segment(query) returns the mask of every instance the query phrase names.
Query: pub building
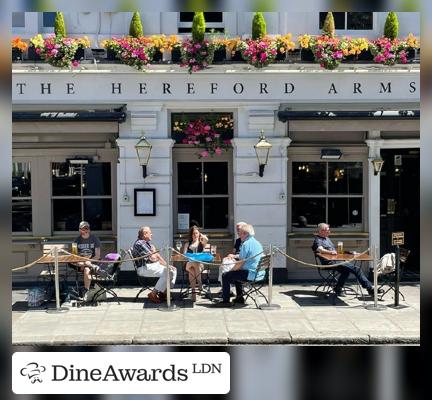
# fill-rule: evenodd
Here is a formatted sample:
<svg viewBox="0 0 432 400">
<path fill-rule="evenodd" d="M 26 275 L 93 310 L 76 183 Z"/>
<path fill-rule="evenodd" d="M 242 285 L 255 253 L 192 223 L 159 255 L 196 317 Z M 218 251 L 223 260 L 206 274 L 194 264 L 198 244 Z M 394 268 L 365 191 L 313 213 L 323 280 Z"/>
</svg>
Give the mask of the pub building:
<svg viewBox="0 0 432 400">
<path fill-rule="evenodd" d="M 200 72 L 191 74 L 177 64 L 165 62 L 152 65 L 146 73 L 118 63 L 94 60 L 88 54 L 78 70 L 60 70 L 47 64 L 25 61 L 12 64 L 13 140 L 12 213 L 13 265 L 19 267 L 40 257 L 44 244 L 70 244 L 77 235 L 79 222 L 85 219 L 102 242 L 102 253 L 127 248 L 133 244 L 140 226 L 151 226 L 156 247 L 186 240 L 189 226 L 196 220 L 222 255 L 231 252 L 235 238 L 235 222 L 246 221 L 254 226 L 257 239 L 265 245 L 273 244 L 299 260 L 314 262 L 311 246 L 318 222 L 328 222 L 332 230 L 331 238 L 334 242 L 343 241 L 345 249 L 363 251 L 373 244 L 379 246 L 381 255 L 392 250 L 391 232 L 405 231 L 405 246 L 412 251 L 407 264 L 408 271 L 419 272 L 419 254 L 420 64 L 415 62 L 388 67 L 375 64 L 342 64 L 334 71 L 323 70 L 318 64 L 289 61 L 258 69 L 234 62 L 216 64 Z M 202 155 L 203 149 L 187 143 L 181 130 L 199 119 L 215 128 L 227 144 L 220 154 Z M 318 21 L 291 13 L 265 13 L 268 33 L 319 34 Z M 146 34 L 180 34 L 191 25 L 175 13 L 161 13 L 160 24 L 153 23 L 150 13 L 141 12 Z M 102 25 L 98 34 L 87 34 L 95 48 L 103 37 L 127 33 L 130 13 L 101 13 Z M 317 271 L 275 256 L 275 281 L 282 282 L 317 278 Z M 220 13 L 222 21 L 214 23 L 234 35 L 250 34 L 251 13 L 234 13 Z M 49 27 L 42 26 L 51 13 L 25 13 L 25 26 L 13 29 L 23 37 L 31 37 L 38 31 L 49 32 Z M 64 13 L 74 36 L 91 31 L 90 18 L 100 13 Z M 419 34 L 419 14 L 400 13 L 400 32 Z M 386 13 L 363 13 L 372 15 L 371 30 L 361 32 L 362 36 L 373 38 L 380 36 Z M 13 282 L 30 281 L 38 272 L 38 267 L 14 273 Z M 132 265 L 125 264 L 121 271 L 124 277 L 132 276 Z M 258 142 L 267 144 L 268 158 L 257 149 Z M 338 35 L 353 34 L 346 26 Z"/>
</svg>

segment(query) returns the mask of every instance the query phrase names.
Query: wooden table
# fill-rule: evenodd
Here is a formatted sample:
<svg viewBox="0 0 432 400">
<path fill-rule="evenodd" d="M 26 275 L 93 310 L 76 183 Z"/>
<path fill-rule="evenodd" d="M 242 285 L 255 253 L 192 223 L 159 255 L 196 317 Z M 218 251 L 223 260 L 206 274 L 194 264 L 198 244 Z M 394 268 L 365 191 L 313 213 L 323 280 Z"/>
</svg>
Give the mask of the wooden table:
<svg viewBox="0 0 432 400">
<path fill-rule="evenodd" d="M 355 254 L 357 255 L 347 253 L 334 255 L 330 254 L 317 253 L 318 256 L 328 261 L 338 261 L 342 262 L 352 260 L 353 262 L 362 261 L 373 261 L 373 257 L 367 254 Z"/>
<path fill-rule="evenodd" d="M 74 255 L 59 255 L 58 258 L 58 262 L 61 263 L 72 263 L 83 262 L 83 261 L 82 257 Z M 50 264 L 55 262 L 55 257 L 51 255 L 46 255 L 41 258 L 41 259 L 37 261 L 37 264 Z"/>
</svg>

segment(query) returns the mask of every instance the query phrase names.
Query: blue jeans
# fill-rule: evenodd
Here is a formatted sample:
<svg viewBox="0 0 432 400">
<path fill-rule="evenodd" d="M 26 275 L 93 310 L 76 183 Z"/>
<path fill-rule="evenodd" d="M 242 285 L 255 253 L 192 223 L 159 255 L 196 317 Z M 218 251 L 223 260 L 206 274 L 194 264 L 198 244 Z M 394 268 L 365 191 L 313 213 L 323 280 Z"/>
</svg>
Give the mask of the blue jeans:
<svg viewBox="0 0 432 400">
<path fill-rule="evenodd" d="M 238 270 L 232 271 L 232 270 L 222 274 L 222 297 L 224 302 L 229 302 L 230 298 L 230 285 L 234 282 L 236 289 L 236 296 L 240 298 L 243 294 L 242 285 L 239 281 L 246 281 L 248 276 L 249 270 Z"/>
<path fill-rule="evenodd" d="M 334 289 L 336 291 L 340 291 L 344 285 L 344 284 L 350 273 L 354 274 L 361 286 L 366 289 L 372 289 L 372 284 L 366 277 L 360 267 L 353 264 L 349 263 L 337 268 L 340 273 L 340 276 L 336 285 Z M 336 264 L 340 262 L 332 261 L 327 264 Z"/>
</svg>

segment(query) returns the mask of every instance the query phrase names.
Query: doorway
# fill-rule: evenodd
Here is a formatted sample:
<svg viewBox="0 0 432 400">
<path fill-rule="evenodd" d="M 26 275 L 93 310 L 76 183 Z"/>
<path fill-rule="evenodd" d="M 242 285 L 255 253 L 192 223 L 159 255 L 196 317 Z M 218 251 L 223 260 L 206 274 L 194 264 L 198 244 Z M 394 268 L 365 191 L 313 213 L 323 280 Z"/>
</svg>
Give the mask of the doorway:
<svg viewBox="0 0 432 400">
<path fill-rule="evenodd" d="M 394 248 L 391 244 L 391 232 L 404 232 L 405 239 L 405 243 L 402 247 L 409 249 L 411 252 L 406 264 L 406 270 L 418 274 L 420 262 L 420 149 L 385 149 L 380 151 L 384 164 L 381 172 L 380 223 L 381 256 L 388 252 L 393 252 Z"/>
</svg>

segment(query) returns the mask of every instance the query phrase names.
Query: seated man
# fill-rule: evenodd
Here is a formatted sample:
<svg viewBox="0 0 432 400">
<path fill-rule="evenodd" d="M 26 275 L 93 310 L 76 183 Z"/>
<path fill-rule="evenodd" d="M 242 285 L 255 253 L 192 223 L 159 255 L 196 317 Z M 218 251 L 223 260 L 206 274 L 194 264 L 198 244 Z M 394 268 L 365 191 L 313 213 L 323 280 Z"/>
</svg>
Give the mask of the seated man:
<svg viewBox="0 0 432 400">
<path fill-rule="evenodd" d="M 214 305 L 218 307 L 229 307 L 235 304 L 244 304 L 243 291 L 241 281 L 254 280 L 257 266 L 262 256 L 263 248 L 259 241 L 254 238 L 254 230 L 252 226 L 253 225 L 245 224 L 240 227 L 239 235 L 242 242 L 239 255 L 239 261 L 236 261 L 232 269 L 222 275 L 222 301 Z M 230 284 L 234 282 L 236 289 L 236 297 L 231 304 L 229 300 L 230 294 Z"/>
<path fill-rule="evenodd" d="M 80 256 L 90 258 L 96 260 L 100 260 L 100 241 L 96 236 L 90 233 L 90 226 L 88 222 L 82 221 L 79 225 L 79 231 L 80 235 L 74 240 L 77 248 L 77 254 Z M 76 267 L 79 271 L 83 272 L 84 288 L 83 298 L 86 300 L 86 295 L 90 287 L 91 281 L 91 271 L 98 271 L 98 266 L 89 261 L 85 261 L 76 263 L 70 265 Z"/>
<path fill-rule="evenodd" d="M 318 236 L 316 234 L 312 249 L 319 258 L 323 265 L 339 264 L 341 261 L 330 261 L 320 257 L 320 254 L 332 254 L 336 256 L 337 252 L 334 245 L 330 239 L 328 238 L 330 231 L 329 225 L 325 223 L 320 223 L 318 226 Z M 342 296 L 342 289 L 346 280 L 351 272 L 354 274 L 363 288 L 364 288 L 368 291 L 369 295 L 373 295 L 374 290 L 372 284 L 366 277 L 360 267 L 354 265 L 350 263 L 347 263 L 337 268 L 340 273 L 340 276 L 336 285 L 333 290 L 337 296 Z"/>
<path fill-rule="evenodd" d="M 240 230 L 241 226 L 245 225 L 247 222 L 238 222 L 236 225 L 236 230 L 238 238 L 236 239 L 232 253 L 223 258 L 222 263 L 219 268 L 219 273 L 218 280 L 222 285 L 222 274 L 231 270 L 235 264 L 235 263 L 239 258 L 240 249 L 241 245 Z"/>
<path fill-rule="evenodd" d="M 148 295 L 149 300 L 155 303 L 159 303 L 166 300 L 166 289 L 167 285 L 166 278 L 166 269 L 167 263 L 163 258 L 156 250 L 155 246 L 149 242 L 152 240 L 152 233 L 150 227 L 144 226 L 138 230 L 138 237 L 133 246 L 132 251 L 132 256 L 135 258 L 147 255 L 149 256 L 141 260 L 141 263 L 144 270 L 143 276 L 150 277 L 159 277 L 159 278 L 153 290 Z M 177 272 L 176 268 L 172 266 L 169 266 L 170 270 L 171 286 L 175 284 Z"/>
</svg>

